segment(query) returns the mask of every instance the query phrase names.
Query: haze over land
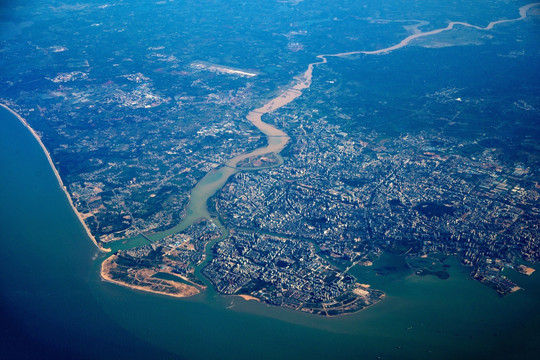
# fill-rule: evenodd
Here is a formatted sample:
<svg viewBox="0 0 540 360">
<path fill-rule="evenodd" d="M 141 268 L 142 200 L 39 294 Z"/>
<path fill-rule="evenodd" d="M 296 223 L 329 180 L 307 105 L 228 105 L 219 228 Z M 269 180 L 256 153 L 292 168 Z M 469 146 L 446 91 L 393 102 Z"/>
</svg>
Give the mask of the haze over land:
<svg viewBox="0 0 540 360">
<path fill-rule="evenodd" d="M 398 256 L 414 276 L 448 280 L 448 256 L 454 256 L 474 277 L 502 297 L 523 289 L 519 280 L 505 275 L 512 269 L 531 276 L 538 260 L 540 103 L 536 92 L 540 81 L 538 31 L 540 4 L 523 2 L 404 2 L 392 3 L 344 1 L 213 2 L 209 4 L 193 2 L 97 1 L 74 5 L 56 1 L 14 9 L 1 23 L 2 61 L 0 101 L 22 117 L 48 152 L 76 212 L 100 248 L 111 250 L 100 258 L 103 279 L 133 288 L 181 297 L 215 291 L 309 313 L 328 316 L 352 313 L 384 300 L 386 289 L 373 286 L 361 276 L 390 276 L 393 270 L 376 264 L 387 256 Z"/>
</svg>

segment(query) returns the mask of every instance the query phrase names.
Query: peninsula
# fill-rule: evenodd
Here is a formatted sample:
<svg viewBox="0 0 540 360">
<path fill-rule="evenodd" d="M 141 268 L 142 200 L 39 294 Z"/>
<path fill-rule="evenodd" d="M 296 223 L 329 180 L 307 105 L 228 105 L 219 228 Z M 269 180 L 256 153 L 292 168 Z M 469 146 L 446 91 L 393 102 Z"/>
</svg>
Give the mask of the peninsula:
<svg viewBox="0 0 540 360">
<path fill-rule="evenodd" d="M 49 138 L 41 138 L 22 117 L 14 113 L 40 144 L 61 187 L 91 240 L 100 250 L 111 252 L 102 258 L 101 279 L 135 289 L 179 297 L 193 296 L 212 286 L 220 293 L 325 316 L 356 312 L 381 300 L 385 295 L 359 276 L 385 252 L 403 257 L 413 274 L 448 279 L 443 259 L 418 265 L 417 259 L 426 259 L 428 254 L 456 255 L 463 264 L 471 267 L 471 276 L 506 296 L 519 287 L 501 272 L 507 268 L 516 268 L 528 275 L 534 271 L 520 266 L 521 260 L 538 261 L 538 178 L 533 156 L 535 145 L 527 136 L 508 139 L 507 134 L 528 134 L 539 111 L 529 88 L 519 99 L 501 98 L 501 88 L 468 88 L 467 80 L 442 74 L 439 84 L 426 85 L 421 72 L 386 89 L 378 77 L 392 72 L 399 49 L 415 46 L 415 40 L 429 38 L 461 28 L 484 34 L 503 24 L 525 25 L 540 3 L 533 3 L 519 8 L 519 17 L 494 21 L 483 27 L 457 20 L 435 30 L 421 31 L 428 21 L 389 30 L 379 23 L 380 38 L 368 43 L 350 36 L 351 46 L 338 45 L 302 55 L 304 60 L 290 65 L 286 59 L 303 46 L 291 38 L 312 35 L 293 31 L 282 37 L 291 43 L 276 49 L 282 58 L 270 63 L 271 50 L 258 55 L 260 72 L 232 57 L 227 66 L 195 61 L 192 55 L 173 54 L 177 40 L 166 39 L 170 46 L 147 46 L 136 57 L 113 48 L 110 59 L 68 59 L 62 72 L 52 65 L 46 77 L 24 83 L 46 82 L 46 89 L 37 97 L 43 106 L 30 105 L 31 93 L 23 87 L 16 100 L 6 101 L 21 107 L 22 115 L 47 131 Z M 299 24 L 326 34 L 325 22 L 347 24 L 350 28 L 370 21 L 358 17 Z M 438 60 L 437 67 L 456 69 L 453 57 L 441 61 L 433 49 L 414 49 Z M 510 62 L 526 53 L 514 48 L 498 52 L 495 60 Z M 49 55 L 68 51 L 69 45 L 38 49 Z M 226 56 L 220 52 L 209 60 L 221 63 Z M 358 76 L 360 65 L 372 70 Z M 372 271 L 378 275 L 387 271 L 374 266 Z M 510 123 L 510 118 L 524 119 L 520 124 Z M 377 49 L 338 52 L 349 48 Z M 321 39 L 308 37 L 314 44 Z"/>
</svg>

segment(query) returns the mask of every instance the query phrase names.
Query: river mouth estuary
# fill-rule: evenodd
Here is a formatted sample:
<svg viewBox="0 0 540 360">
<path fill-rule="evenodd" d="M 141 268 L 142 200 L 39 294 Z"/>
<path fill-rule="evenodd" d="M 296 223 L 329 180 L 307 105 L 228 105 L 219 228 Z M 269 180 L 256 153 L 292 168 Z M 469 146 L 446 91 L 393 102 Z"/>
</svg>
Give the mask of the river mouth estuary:
<svg viewBox="0 0 540 360">
<path fill-rule="evenodd" d="M 399 35 L 357 46 L 362 37 L 348 37 L 349 47 L 318 46 L 303 56 L 304 46 L 320 40 L 305 30 L 273 35 L 284 41 L 292 59 L 299 52 L 302 60 L 281 75 L 279 91 L 270 88 L 272 72 L 286 67 L 286 62 L 261 66 L 261 70 L 190 59 L 179 69 L 176 57 L 161 54 L 169 50 L 156 44 L 140 44 L 154 71 L 207 90 L 217 78 L 248 86 L 233 97 L 230 104 L 244 103 L 234 137 L 230 126 L 200 125 L 191 136 L 215 132 L 224 137 L 208 136 L 205 144 L 210 158 L 168 167 L 162 184 L 174 178 L 183 188 L 182 198 L 166 197 L 168 202 L 183 205 L 168 226 L 146 228 L 134 213 L 120 213 L 119 223 L 132 221 L 126 237 L 94 234 L 95 221 L 107 211 L 104 193 L 121 205 L 121 192 L 98 190 L 87 198 L 94 199 L 86 203 L 81 188 L 74 192 L 65 164 L 54 157 L 69 147 L 38 128 L 59 108 L 37 105 L 60 97 L 81 113 L 92 95 L 77 93 L 77 81 L 99 79 L 99 91 L 111 91 L 107 101 L 125 101 L 117 106 L 127 113 L 143 114 L 175 103 L 178 109 L 198 102 L 180 90 L 170 96 L 158 93 L 147 76 L 152 72 L 131 72 L 102 82 L 97 73 L 72 71 L 45 78 L 52 89 L 43 94 L 30 109 L 17 103 L 26 101 L 31 92 L 24 90 L 17 102 L 0 93 L 0 353 L 6 359 L 534 359 L 540 353 L 540 273 L 517 245 L 504 260 L 486 255 L 469 260 L 478 247 L 463 240 L 452 247 L 448 227 L 463 226 L 482 206 L 499 215 L 505 228 L 495 228 L 496 218 L 482 219 L 482 226 L 493 226 L 488 237 L 480 226 L 462 232 L 493 240 L 514 233 L 538 211 L 526 194 L 537 194 L 534 135 L 538 124 L 530 98 L 512 99 L 481 87 L 472 90 L 458 87 L 460 75 L 450 77 L 453 88 L 438 85 L 432 88 L 414 72 L 442 54 L 461 55 L 444 41 L 458 41 L 463 31 L 471 31 L 462 52 L 520 65 L 528 51 L 509 51 L 497 42 L 497 36 L 515 42 L 505 31 L 513 25 L 516 30 L 518 49 L 533 22 L 537 25 L 540 3 L 513 5 L 508 16 L 470 17 L 451 12 L 452 22 L 365 18 L 343 12 L 326 20 L 323 15 L 286 26 L 325 30 L 332 44 L 341 42 L 326 25 L 393 26 Z M 398 71 L 387 65 L 390 54 L 410 66 L 409 78 L 422 83 L 418 97 L 432 101 L 431 107 L 415 104 L 413 89 L 373 89 L 380 82 L 369 66 L 389 74 L 381 78 L 390 84 Z M 464 123 L 481 118 L 473 114 L 476 105 L 484 114 L 502 114 L 486 105 L 495 98 L 511 101 L 510 116 L 522 114 L 508 132 L 493 115 L 494 130 L 484 123 L 477 126 Z M 47 59 L 68 54 L 65 60 L 69 67 L 90 68 L 93 62 L 76 61 L 66 45 L 35 46 Z M 129 172 L 141 162 L 137 156 L 153 146 L 149 137 L 147 143 L 135 144 L 125 183 L 137 189 L 137 171 Z M 422 198 L 403 196 L 426 184 L 420 182 L 402 182 L 414 162 L 429 181 Z M 446 192 L 448 199 L 435 193 L 442 188 L 446 168 L 459 173 L 463 188 Z M 232 117 L 225 108 L 232 91 L 212 94 L 198 103 L 201 107 L 222 106 L 223 118 Z M 509 132 L 525 142 L 505 153 L 501 139 L 487 137 L 483 125 L 495 134 Z M 113 69 L 135 61 L 119 50 L 104 57 Z M 0 24 L 6 30 L 0 37 L 18 37 L 32 22 Z M 188 156 L 180 144 L 156 156 Z M 60 7 L 52 12 L 84 11 L 87 4 Z M 211 147 L 219 141 L 233 144 L 216 156 Z M 413 212 L 423 220 L 393 224 Z M 141 191 L 140 198 L 159 199 L 162 193 Z M 95 22 L 88 27 L 109 34 L 106 24 Z M 518 243 L 537 244 L 532 231 Z M 303 1 L 278 2 L 288 11 Z M 385 119 L 400 114 L 386 134 Z M 463 206 L 472 196 L 481 199 L 474 207 Z M 453 65 L 432 71 L 450 74 L 456 67 Z M 268 95 L 251 98 L 247 87 Z M 144 132 L 126 121 L 125 131 Z M 388 216 L 387 225 L 377 228 L 376 220 Z M 477 45 L 485 43 L 497 48 L 492 53 Z M 6 81 L 6 93 L 20 85 Z M 485 255 L 502 243 L 488 243 Z M 383 175 L 375 176 L 370 164 L 376 164 Z M 333 187 L 314 186 L 319 181 L 337 184 Z M 433 56 L 426 63 L 409 57 Z M 425 128 L 443 128 L 435 136 Z M 512 157 L 512 167 L 498 166 Z M 352 108 L 357 120 L 341 109 Z M 351 167 L 341 169 L 332 165 L 343 162 Z M 97 150 L 91 164 L 102 161 Z M 423 124 L 414 124 L 405 132 L 411 118 Z M 479 141 L 467 132 L 480 132 Z M 166 133 L 167 142 L 179 134 Z M 333 216 L 321 217 L 318 208 Z M 382 124 L 366 125 L 373 118 Z M 435 110 L 446 106 L 444 116 Z M 126 96 L 129 85 L 137 89 Z"/>
<path fill-rule="evenodd" d="M 378 358 L 426 358 L 451 359 L 459 356 L 506 359 L 533 356 L 538 350 L 537 338 L 540 322 L 536 300 L 540 294 L 540 284 L 535 273 L 530 278 L 508 269 L 507 276 L 518 278 L 526 289 L 501 299 L 490 289 L 469 278 L 469 271 L 452 258 L 447 259 L 449 279 L 441 280 L 433 276 L 415 276 L 399 256 L 383 257 L 371 267 L 353 267 L 353 274 L 386 291 L 387 296 L 381 302 L 356 314 L 333 318 L 323 318 L 207 291 L 192 298 L 179 299 L 136 291 L 101 281 L 99 274 L 99 262 L 93 260 L 101 256 L 86 234 L 60 188 L 39 145 L 13 115 L 2 109 L 0 163 L 5 172 L 0 188 L 2 192 L 1 216 L 5 220 L 1 235 L 5 240 L 0 263 L 2 267 L 2 316 L 5 326 L 2 346 L 6 354 L 32 354 L 37 347 L 45 358 L 58 354 L 69 354 L 79 358 L 110 358 L 121 357 L 146 358 L 152 353 L 164 358 L 239 358 L 256 357 L 261 359 L 310 357 L 323 359 L 336 358 L 337 347 L 341 358 Z"/>
<path fill-rule="evenodd" d="M 264 121 L 263 116 L 270 114 L 286 106 L 302 96 L 312 85 L 314 69 L 328 63 L 328 58 L 345 58 L 359 55 L 376 56 L 397 51 L 408 46 L 417 39 L 428 38 L 442 33 L 451 32 L 457 26 L 483 31 L 488 31 L 502 24 L 524 21 L 530 10 L 536 8 L 540 3 L 533 3 L 519 8 L 519 18 L 491 21 L 484 27 L 462 22 L 451 21 L 446 27 L 424 32 L 417 29 L 414 34 L 406 37 L 395 45 L 375 50 L 363 50 L 331 54 L 320 54 L 316 56 L 317 61 L 308 64 L 306 70 L 292 79 L 289 84 L 281 89 L 261 106 L 249 112 L 245 119 L 266 137 L 266 145 L 234 156 L 224 164 L 208 172 L 192 189 L 183 217 L 179 224 L 167 230 L 139 236 L 110 243 L 108 250 L 114 252 L 139 247 L 147 242 L 151 244 L 152 250 L 148 246 L 141 252 L 127 252 L 128 256 L 113 255 L 102 264 L 102 278 L 108 281 L 141 290 L 181 297 L 192 296 L 213 286 L 222 294 L 239 294 L 245 298 L 260 300 L 262 293 L 265 302 L 293 308 L 315 314 L 330 316 L 340 315 L 358 311 L 377 302 L 384 297 L 384 292 L 371 289 L 371 284 L 357 284 L 355 288 L 335 295 L 330 301 L 315 303 L 313 296 L 305 302 L 295 300 L 291 304 L 264 296 L 266 282 L 257 280 L 244 288 L 230 289 L 234 282 L 243 280 L 228 280 L 229 285 L 219 284 L 220 279 L 209 272 L 205 276 L 202 272 L 212 265 L 214 251 L 215 245 L 223 240 L 231 237 L 229 230 L 221 221 L 222 217 L 217 208 L 215 196 L 236 173 L 244 171 L 254 172 L 283 165 L 283 159 L 280 154 L 290 141 L 289 134 L 273 125 Z M 161 262 L 160 267 L 170 271 L 156 273 L 145 267 L 140 271 L 135 270 L 142 258 L 165 257 L 173 252 L 175 247 L 204 248 L 193 272 L 186 272 L 180 279 L 176 274 L 180 273 L 179 266 L 186 266 L 185 261 Z M 519 286 L 501 277 L 494 280 L 492 275 L 485 276 L 483 271 L 477 271 L 471 276 L 493 288 L 502 296 L 520 290 Z M 452 204 L 439 204 L 435 203 L 419 203 L 413 209 L 431 218 L 454 213 Z M 207 228 L 209 241 L 203 240 L 202 244 L 181 245 L 179 241 L 186 242 L 186 238 L 176 236 L 200 226 Z M 283 241 L 292 241 L 290 237 L 254 229 L 243 229 L 236 228 L 233 233 L 256 238 L 259 231 L 266 238 Z M 364 260 L 352 261 L 346 270 L 342 269 L 322 278 L 341 277 L 340 282 L 356 281 L 353 277 L 347 278 L 349 269 L 360 264 L 369 263 L 364 256 Z M 432 275 L 446 280 L 450 275 L 444 270 L 421 269 L 414 269 L 419 276 Z M 405 242 L 401 244 L 385 246 L 389 252 L 406 255 L 412 248 Z M 163 250 L 155 250 L 161 246 L 168 246 L 172 248 L 166 255 Z M 207 210 L 210 200 L 215 204 L 212 214 Z M 313 247 L 317 253 L 321 252 L 317 242 L 312 242 Z M 394 206 L 403 206 L 400 201 L 393 199 Z M 281 267 L 288 267 L 288 262 L 281 261 Z M 322 263 L 313 267 L 330 266 Z M 333 259 L 325 257 L 333 266 Z M 373 198 L 373 193 L 367 205 L 369 206 Z M 329 227 L 324 234 L 331 232 Z"/>
</svg>

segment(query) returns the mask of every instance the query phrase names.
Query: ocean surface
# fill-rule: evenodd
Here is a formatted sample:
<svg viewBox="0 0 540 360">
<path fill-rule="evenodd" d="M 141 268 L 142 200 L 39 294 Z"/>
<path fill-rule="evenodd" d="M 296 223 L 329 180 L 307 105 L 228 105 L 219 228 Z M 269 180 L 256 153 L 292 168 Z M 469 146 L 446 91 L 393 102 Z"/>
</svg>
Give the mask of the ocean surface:
<svg viewBox="0 0 540 360">
<path fill-rule="evenodd" d="M 450 257 L 446 261 L 450 278 L 444 281 L 433 276 L 415 276 L 400 256 L 385 255 L 371 267 L 355 267 L 352 272 L 359 280 L 385 292 L 386 298 L 378 304 L 356 314 L 330 318 L 300 313 L 209 291 L 189 299 L 179 299 L 136 291 L 100 281 L 99 264 L 103 257 L 87 236 L 59 186 L 42 150 L 27 129 L 5 109 L 0 108 L 0 276 L 0 358 L 49 358 L 53 357 L 94 358 L 267 359 L 377 359 L 453 359 L 457 358 L 514 359 L 532 358 L 540 352 L 540 312 L 538 308 L 540 297 L 540 270 L 528 277 L 507 268 L 504 273 L 525 289 L 501 298 L 492 290 L 468 278 L 469 270 Z"/>
</svg>

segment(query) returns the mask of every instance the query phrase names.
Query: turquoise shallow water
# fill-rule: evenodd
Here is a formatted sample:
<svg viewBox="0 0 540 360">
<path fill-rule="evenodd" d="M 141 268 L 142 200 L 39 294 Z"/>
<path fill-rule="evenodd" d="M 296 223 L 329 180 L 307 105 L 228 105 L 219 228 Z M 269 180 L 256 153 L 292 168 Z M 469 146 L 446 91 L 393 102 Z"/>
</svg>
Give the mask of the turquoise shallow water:
<svg viewBox="0 0 540 360">
<path fill-rule="evenodd" d="M 129 351 L 141 358 L 151 355 L 157 350 L 118 325 L 115 320 L 110 318 L 92 295 L 90 284 L 95 281 L 96 275 L 93 268 L 97 250 L 85 233 L 58 184 L 38 143 L 16 118 L 0 107 L 0 240 L 2 245 L 0 253 L 0 324 L 2 353 L 12 356 L 1 358 L 47 358 L 59 354 L 84 358 L 115 357 Z"/>
<path fill-rule="evenodd" d="M 88 238 L 60 188 L 39 146 L 25 128 L 7 111 L 0 109 L 0 239 L 2 246 L 0 253 L 0 353 L 22 358 L 48 358 L 60 354 L 78 358 L 141 358 L 232 359 L 247 358 L 264 359 L 281 358 L 348 359 L 403 358 L 407 359 L 500 358 L 524 358 L 540 351 L 540 316 L 537 306 L 540 295 L 540 280 L 537 272 L 530 278 L 507 269 L 507 274 L 526 289 L 500 299 L 493 291 L 468 278 L 468 270 L 450 258 L 450 280 L 440 280 L 432 276 L 420 277 L 412 275 L 399 257 L 385 256 L 371 268 L 356 268 L 352 270 L 360 281 L 387 292 L 383 302 L 356 314 L 334 318 L 322 318 L 208 292 L 190 299 L 177 299 L 135 291 L 100 281 L 98 271 L 100 254 Z M 387 276 L 378 276 L 373 269 L 384 267 L 391 270 Z"/>
</svg>

